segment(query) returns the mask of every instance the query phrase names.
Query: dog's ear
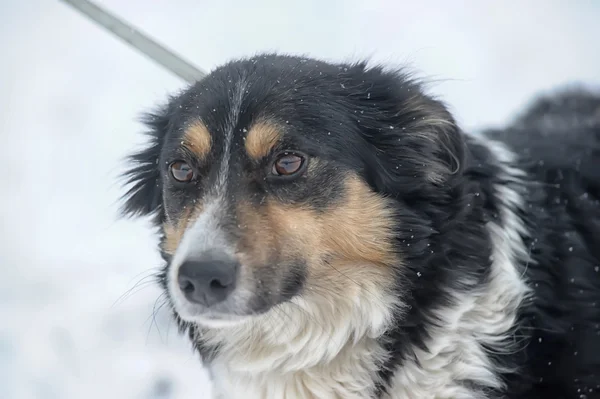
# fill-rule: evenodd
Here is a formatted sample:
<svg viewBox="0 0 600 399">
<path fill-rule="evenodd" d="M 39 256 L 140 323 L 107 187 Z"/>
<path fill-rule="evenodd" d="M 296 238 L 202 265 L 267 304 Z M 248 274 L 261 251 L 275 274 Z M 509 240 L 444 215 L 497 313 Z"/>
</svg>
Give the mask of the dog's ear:
<svg viewBox="0 0 600 399">
<path fill-rule="evenodd" d="M 400 71 L 389 72 L 377 67 L 368 69 L 363 64 L 354 68 L 361 68 L 362 81 L 356 85 L 364 85 L 353 96 L 361 110 L 359 126 L 362 136 L 373 149 L 363 153 L 368 165 L 376 167 L 368 177 L 376 190 L 393 196 L 422 192 L 438 192 L 446 186 L 451 186 L 454 178 L 461 175 L 465 156 L 465 145 L 463 136 L 451 114 L 442 103 L 425 94 L 421 84 L 407 74 Z"/>
<path fill-rule="evenodd" d="M 155 221 L 159 222 L 163 219 L 164 213 L 162 206 L 162 186 L 159 161 L 161 151 L 165 138 L 170 127 L 171 113 L 169 105 L 164 105 L 156 110 L 143 115 L 142 121 L 148 128 L 146 134 L 149 139 L 146 147 L 132 154 L 127 158 L 131 165 L 122 175 L 128 188 L 122 199 L 124 202 L 121 209 L 124 216 L 143 216 L 152 215 L 156 217 Z"/>
</svg>

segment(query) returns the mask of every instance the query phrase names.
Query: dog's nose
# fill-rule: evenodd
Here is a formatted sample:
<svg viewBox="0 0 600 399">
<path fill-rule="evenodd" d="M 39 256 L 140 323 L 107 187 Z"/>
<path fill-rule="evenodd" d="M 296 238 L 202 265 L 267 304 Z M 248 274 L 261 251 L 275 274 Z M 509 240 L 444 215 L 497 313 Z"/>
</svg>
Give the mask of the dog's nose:
<svg viewBox="0 0 600 399">
<path fill-rule="evenodd" d="M 228 256 L 216 256 L 211 252 L 197 258 L 185 261 L 180 267 L 178 274 L 178 283 L 180 288 L 184 295 L 190 302 L 208 307 L 225 300 L 235 287 L 236 276 L 239 265 L 238 261 Z"/>
</svg>

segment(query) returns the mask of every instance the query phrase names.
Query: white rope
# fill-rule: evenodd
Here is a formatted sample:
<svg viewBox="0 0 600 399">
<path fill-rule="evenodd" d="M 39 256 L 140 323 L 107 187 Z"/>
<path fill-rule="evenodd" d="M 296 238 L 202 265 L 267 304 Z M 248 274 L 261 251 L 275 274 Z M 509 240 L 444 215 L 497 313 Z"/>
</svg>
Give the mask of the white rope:
<svg viewBox="0 0 600 399">
<path fill-rule="evenodd" d="M 179 56 L 124 21 L 107 11 L 87 0 L 60 0 L 68 4 L 88 18 L 107 30 L 168 70 L 186 81 L 192 83 L 201 79 L 207 74 Z"/>
</svg>

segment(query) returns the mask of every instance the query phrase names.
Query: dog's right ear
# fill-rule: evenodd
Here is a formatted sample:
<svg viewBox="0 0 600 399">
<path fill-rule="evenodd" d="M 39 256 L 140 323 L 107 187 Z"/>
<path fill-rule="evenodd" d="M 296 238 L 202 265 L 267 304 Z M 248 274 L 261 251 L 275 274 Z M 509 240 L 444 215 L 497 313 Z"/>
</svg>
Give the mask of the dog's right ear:
<svg viewBox="0 0 600 399">
<path fill-rule="evenodd" d="M 155 222 L 160 223 L 164 218 L 164 211 L 162 205 L 162 186 L 159 161 L 161 150 L 167 134 L 170 128 L 171 112 L 171 106 L 167 104 L 152 112 L 144 114 L 141 120 L 148 128 L 146 135 L 150 138 L 146 147 L 130 155 L 127 159 L 131 165 L 122 175 L 125 180 L 125 185 L 129 186 L 122 198 L 124 202 L 121 208 L 123 216 L 142 216 L 153 215 Z"/>
</svg>

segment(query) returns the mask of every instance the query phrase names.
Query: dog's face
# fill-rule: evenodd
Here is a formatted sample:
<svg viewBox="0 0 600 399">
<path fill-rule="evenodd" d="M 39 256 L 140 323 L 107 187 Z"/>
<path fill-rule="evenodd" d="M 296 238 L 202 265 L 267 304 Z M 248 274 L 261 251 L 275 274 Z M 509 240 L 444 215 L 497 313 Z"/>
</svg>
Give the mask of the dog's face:
<svg viewBox="0 0 600 399">
<path fill-rule="evenodd" d="M 128 172 L 133 186 L 126 201 L 129 213 L 154 214 L 162 232 L 161 250 L 167 262 L 164 284 L 175 310 L 183 320 L 209 326 L 239 323 L 298 297 L 320 300 L 334 307 L 336 299 L 364 295 L 364 291 L 353 288 L 367 283 L 382 291 L 397 287 L 413 251 L 426 252 L 424 237 L 431 233 L 431 220 L 410 205 L 445 188 L 462 154 L 452 120 L 440 104 L 422 95 L 418 86 L 397 74 L 387 74 L 378 69 L 368 70 L 362 65 L 339 67 L 311 60 L 278 56 L 266 56 L 227 64 L 170 101 L 167 106 L 149 118 L 153 145 L 132 157 L 138 164 Z"/>
</svg>

